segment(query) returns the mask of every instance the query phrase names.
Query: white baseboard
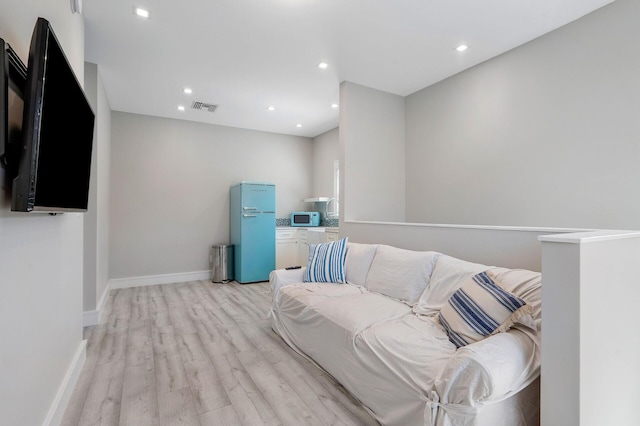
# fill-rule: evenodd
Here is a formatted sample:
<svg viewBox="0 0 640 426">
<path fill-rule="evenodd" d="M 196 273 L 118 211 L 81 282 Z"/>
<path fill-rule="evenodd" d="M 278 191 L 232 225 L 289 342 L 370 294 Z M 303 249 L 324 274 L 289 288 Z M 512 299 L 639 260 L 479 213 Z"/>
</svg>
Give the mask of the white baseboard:
<svg viewBox="0 0 640 426">
<path fill-rule="evenodd" d="M 58 426 L 61 422 L 65 411 L 82 369 L 86 360 L 86 352 L 87 340 L 82 340 L 69 368 L 66 373 L 47 415 L 42 426 Z"/>
<path fill-rule="evenodd" d="M 83 314 L 83 327 L 93 326 L 99 324 L 101 315 L 100 310 L 94 310 L 90 311 L 84 311 Z"/>
<path fill-rule="evenodd" d="M 88 311 L 83 312 L 83 327 L 91 326 L 99 324 L 111 289 L 117 289 L 153 285 L 202 280 L 207 280 L 211 278 L 211 269 L 204 271 L 200 271 L 184 273 L 157 275 L 126 278 L 111 279 L 106 286 L 96 310 Z"/>
<path fill-rule="evenodd" d="M 169 274 L 159 275 L 122 278 L 113 279 L 109 280 L 109 285 L 111 289 L 117 289 L 135 287 L 161 284 L 165 284 L 191 281 L 206 280 L 211 278 L 211 270 L 204 271 L 197 271 L 193 272 Z"/>
<path fill-rule="evenodd" d="M 103 314 L 106 303 L 108 299 L 109 292 L 111 288 L 110 283 L 107 284 L 99 302 L 96 310 L 88 311 L 83 312 L 83 327 L 91 326 L 99 324 Z"/>
</svg>

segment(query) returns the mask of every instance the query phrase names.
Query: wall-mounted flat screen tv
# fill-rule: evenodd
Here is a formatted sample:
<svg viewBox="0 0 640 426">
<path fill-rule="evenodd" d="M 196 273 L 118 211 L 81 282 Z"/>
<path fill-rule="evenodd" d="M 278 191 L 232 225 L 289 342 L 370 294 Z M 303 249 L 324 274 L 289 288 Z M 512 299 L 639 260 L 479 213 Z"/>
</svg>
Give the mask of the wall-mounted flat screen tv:
<svg viewBox="0 0 640 426">
<path fill-rule="evenodd" d="M 13 179 L 12 192 L 12 210 L 26 212 L 85 212 L 88 206 L 89 185 L 95 116 L 82 88 L 49 22 L 43 18 L 38 18 L 31 41 L 24 94 L 24 104 L 22 128 L 23 145 L 19 160 L 17 176 Z"/>
</svg>

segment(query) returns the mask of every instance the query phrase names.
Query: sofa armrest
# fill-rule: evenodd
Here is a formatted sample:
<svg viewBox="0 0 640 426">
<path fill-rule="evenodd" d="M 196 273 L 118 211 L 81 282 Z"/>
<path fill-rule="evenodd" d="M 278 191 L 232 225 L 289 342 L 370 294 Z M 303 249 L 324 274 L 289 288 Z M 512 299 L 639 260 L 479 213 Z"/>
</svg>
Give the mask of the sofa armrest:
<svg viewBox="0 0 640 426">
<path fill-rule="evenodd" d="M 275 299 L 280 288 L 284 286 L 296 283 L 302 283 L 306 267 L 303 267 L 299 269 L 280 269 L 274 270 L 270 273 L 269 277 L 269 281 L 271 286 L 272 295 Z"/>
<path fill-rule="evenodd" d="M 461 404 L 474 406 L 487 402 L 496 402 L 504 399 L 521 390 L 532 382 L 539 376 L 540 368 L 540 354 L 538 337 L 527 332 L 515 328 L 506 332 L 497 334 L 475 343 L 459 348 L 441 373 L 435 383 L 436 391 L 440 398 L 440 404 Z"/>
</svg>

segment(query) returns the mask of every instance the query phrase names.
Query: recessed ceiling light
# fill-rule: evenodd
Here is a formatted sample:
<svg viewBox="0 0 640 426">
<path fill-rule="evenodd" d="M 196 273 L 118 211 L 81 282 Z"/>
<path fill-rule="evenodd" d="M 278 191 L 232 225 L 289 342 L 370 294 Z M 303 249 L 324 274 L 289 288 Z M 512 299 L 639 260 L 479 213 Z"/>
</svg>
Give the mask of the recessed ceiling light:
<svg viewBox="0 0 640 426">
<path fill-rule="evenodd" d="M 266 108 L 270 111 L 274 111 L 275 109 L 275 107 L 273 106 L 269 106 Z"/>
<path fill-rule="evenodd" d="M 324 62 L 322 62 L 318 64 L 318 68 L 325 69 L 328 67 L 328 64 Z"/>
<path fill-rule="evenodd" d="M 338 108 L 339 105 L 335 103 L 334 103 L 330 105 L 332 106 L 330 107 L 334 108 Z"/>
<path fill-rule="evenodd" d="M 191 88 L 186 87 L 183 89 L 183 93 L 186 94 L 192 94 L 192 92 L 193 92 Z"/>
<path fill-rule="evenodd" d="M 134 7 L 134 13 L 138 16 L 145 18 L 149 18 L 150 13 L 149 12 L 148 10 L 136 7 Z"/>
<path fill-rule="evenodd" d="M 455 48 L 457 49 L 454 49 L 458 51 L 458 52 L 462 52 L 468 49 L 469 47 L 468 45 L 462 44 Z"/>
<path fill-rule="evenodd" d="M 181 105 L 180 105 L 176 108 L 180 111 L 184 111 L 185 109 L 185 107 Z"/>
<path fill-rule="evenodd" d="M 301 128 L 303 126 L 301 125 L 303 124 L 300 123 L 296 124 L 297 129 L 298 128 Z"/>
</svg>

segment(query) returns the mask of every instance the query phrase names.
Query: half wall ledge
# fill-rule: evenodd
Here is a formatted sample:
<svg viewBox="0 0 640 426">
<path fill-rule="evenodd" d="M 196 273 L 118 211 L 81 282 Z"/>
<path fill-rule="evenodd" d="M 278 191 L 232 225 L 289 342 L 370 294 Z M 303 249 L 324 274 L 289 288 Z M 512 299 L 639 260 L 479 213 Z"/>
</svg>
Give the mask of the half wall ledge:
<svg viewBox="0 0 640 426">
<path fill-rule="evenodd" d="M 541 382 L 541 424 L 545 426 L 558 425 L 640 425 L 640 413 L 637 409 L 637 399 L 640 389 L 637 380 L 640 375 L 640 363 L 637 355 L 640 350 L 640 333 L 635 332 L 640 295 L 638 268 L 640 264 L 640 231 L 597 230 L 598 231 L 538 236 L 542 246 L 542 272 L 543 280 L 542 303 Z"/>
</svg>

